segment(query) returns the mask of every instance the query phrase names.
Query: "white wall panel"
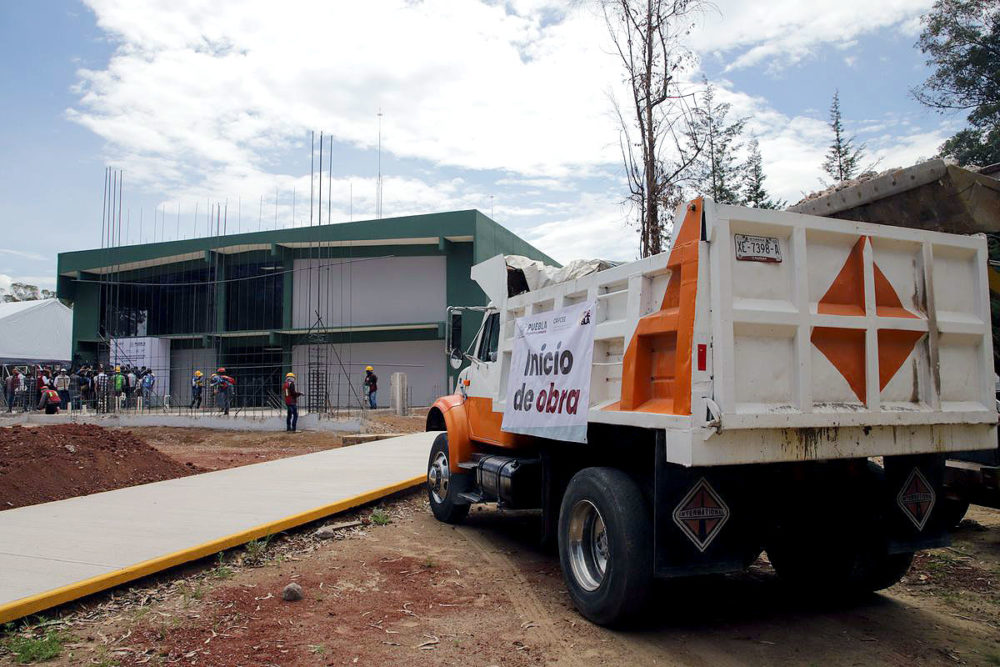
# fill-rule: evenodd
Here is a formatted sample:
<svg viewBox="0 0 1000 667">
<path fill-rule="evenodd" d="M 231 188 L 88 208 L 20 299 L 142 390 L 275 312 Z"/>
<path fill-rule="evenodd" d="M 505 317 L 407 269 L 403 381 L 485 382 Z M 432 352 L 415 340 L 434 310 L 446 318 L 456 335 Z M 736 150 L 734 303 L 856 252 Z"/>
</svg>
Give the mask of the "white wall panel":
<svg viewBox="0 0 1000 667">
<path fill-rule="evenodd" d="M 294 261 L 293 308 L 293 327 L 308 328 L 316 322 L 317 303 L 324 326 L 367 325 L 441 321 L 445 319 L 446 299 L 446 258 L 442 256 L 357 258 L 352 260 L 330 259 L 302 259 Z"/>
<path fill-rule="evenodd" d="M 357 403 L 353 392 L 361 397 L 365 365 L 372 365 L 379 379 L 378 407 L 389 407 L 390 379 L 393 372 L 406 373 L 412 405 L 425 407 L 447 392 L 446 367 L 447 361 L 442 340 L 424 341 L 365 343 L 317 346 L 328 370 L 330 403 L 344 407 Z M 310 345 L 293 346 L 293 369 L 297 376 L 299 391 L 309 392 Z M 344 368 L 349 369 L 353 390 L 345 374 Z M 300 404 L 308 406 L 308 397 L 303 397 Z M 338 363 L 336 351 L 340 356 L 343 366 Z"/>
</svg>

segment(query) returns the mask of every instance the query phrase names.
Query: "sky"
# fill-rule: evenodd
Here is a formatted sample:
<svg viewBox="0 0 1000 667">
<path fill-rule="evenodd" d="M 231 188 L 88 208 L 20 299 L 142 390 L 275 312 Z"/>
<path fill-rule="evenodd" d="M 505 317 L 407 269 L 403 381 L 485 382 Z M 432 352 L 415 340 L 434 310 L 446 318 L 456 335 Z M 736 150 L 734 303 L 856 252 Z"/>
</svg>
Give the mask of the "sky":
<svg viewBox="0 0 1000 667">
<path fill-rule="evenodd" d="M 51 288 L 55 283 L 56 253 L 100 246 L 105 167 L 123 169 L 123 242 L 136 243 L 206 235 L 208 207 L 225 206 L 228 232 L 309 225 L 310 132 L 333 138 L 332 221 L 374 218 L 377 175 L 381 162 L 383 217 L 477 208 L 561 262 L 580 257 L 635 260 L 639 235 L 630 225 L 612 99 L 625 100 L 620 65 L 596 1 L 379 0 L 365 3 L 253 0 L 36 0 L 0 5 L 0 290 L 16 279 Z M 838 89 L 847 130 L 867 146 L 868 162 L 881 171 L 935 155 L 937 147 L 961 125 L 961 119 L 937 114 L 916 103 L 908 92 L 930 74 L 915 43 L 930 0 L 771 0 L 765 3 L 719 0 L 695 17 L 688 44 L 696 59 L 684 76 L 693 91 L 705 76 L 759 141 L 771 194 L 791 202 L 822 187 L 820 166 L 831 137 L 827 122 L 831 96 Z"/>
</svg>

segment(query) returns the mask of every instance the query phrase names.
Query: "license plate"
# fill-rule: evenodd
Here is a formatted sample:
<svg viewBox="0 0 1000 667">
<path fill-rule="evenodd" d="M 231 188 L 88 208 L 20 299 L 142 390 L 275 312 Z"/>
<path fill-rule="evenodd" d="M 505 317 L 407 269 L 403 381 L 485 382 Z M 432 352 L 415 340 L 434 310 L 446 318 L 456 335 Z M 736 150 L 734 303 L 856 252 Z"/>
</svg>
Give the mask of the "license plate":
<svg viewBox="0 0 1000 667">
<path fill-rule="evenodd" d="M 734 239 L 736 255 L 736 259 L 740 261 L 752 261 L 778 263 L 782 262 L 779 238 L 739 234 L 735 234 Z"/>
</svg>

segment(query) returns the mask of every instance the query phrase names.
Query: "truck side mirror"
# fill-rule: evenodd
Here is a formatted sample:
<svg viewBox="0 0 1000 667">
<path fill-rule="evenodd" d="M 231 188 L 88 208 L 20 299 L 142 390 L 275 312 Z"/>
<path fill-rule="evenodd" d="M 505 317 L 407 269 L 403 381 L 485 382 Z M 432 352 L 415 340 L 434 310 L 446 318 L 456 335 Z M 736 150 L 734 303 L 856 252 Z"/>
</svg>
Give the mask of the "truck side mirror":
<svg viewBox="0 0 1000 667">
<path fill-rule="evenodd" d="M 454 347 L 449 354 L 449 363 L 453 369 L 458 370 L 461 366 L 464 360 L 464 357 L 460 349 Z"/>
<path fill-rule="evenodd" d="M 452 367 L 457 369 L 461 364 L 464 358 L 462 350 L 462 312 L 450 312 L 449 316 L 448 349 Z"/>
</svg>

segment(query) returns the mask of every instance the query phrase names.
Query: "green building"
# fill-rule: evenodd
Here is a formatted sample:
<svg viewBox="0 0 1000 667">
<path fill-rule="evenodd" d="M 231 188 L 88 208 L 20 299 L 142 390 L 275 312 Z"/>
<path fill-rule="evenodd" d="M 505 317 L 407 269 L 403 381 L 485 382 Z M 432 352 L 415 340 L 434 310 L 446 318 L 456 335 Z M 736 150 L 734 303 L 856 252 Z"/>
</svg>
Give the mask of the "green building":
<svg viewBox="0 0 1000 667">
<path fill-rule="evenodd" d="M 237 379 L 239 401 L 249 407 L 275 405 L 285 372 L 295 370 L 310 409 L 357 405 L 365 366 L 374 366 L 385 391 L 393 371 L 407 372 L 411 404 L 425 405 L 452 389 L 456 373 L 447 362 L 444 337 L 447 307 L 485 305 L 486 297 L 470 277 L 470 267 L 499 253 L 523 255 L 555 265 L 553 260 L 477 210 L 461 211 L 256 232 L 61 253 L 58 259 L 58 297 L 73 305 L 72 349 L 74 364 L 95 363 L 147 366 L 156 372 L 159 397 L 178 407 L 190 401 L 190 378 L 196 369 L 208 375 L 220 366 Z M 467 318 L 462 330 L 463 348 L 470 344 L 479 321 Z"/>
</svg>

